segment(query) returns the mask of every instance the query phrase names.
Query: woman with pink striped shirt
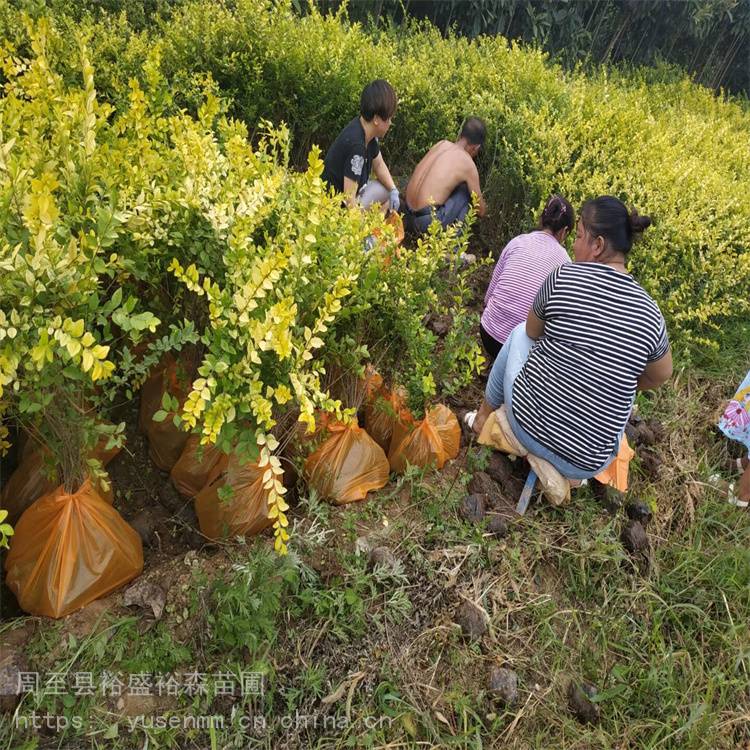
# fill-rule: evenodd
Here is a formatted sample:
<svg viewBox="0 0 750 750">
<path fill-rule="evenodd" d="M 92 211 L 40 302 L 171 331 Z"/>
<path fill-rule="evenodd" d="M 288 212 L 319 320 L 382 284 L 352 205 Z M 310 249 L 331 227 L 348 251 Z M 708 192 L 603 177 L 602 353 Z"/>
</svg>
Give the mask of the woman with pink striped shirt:
<svg viewBox="0 0 750 750">
<path fill-rule="evenodd" d="M 480 333 L 483 345 L 492 362 L 498 354 L 510 332 L 526 318 L 538 291 L 549 274 L 558 267 L 570 261 L 563 243 L 575 224 L 573 208 L 566 199 L 554 194 L 547 202 L 541 215 L 539 229 L 513 238 L 505 247 L 497 263 L 485 296 L 485 307 L 480 324 Z"/>
</svg>

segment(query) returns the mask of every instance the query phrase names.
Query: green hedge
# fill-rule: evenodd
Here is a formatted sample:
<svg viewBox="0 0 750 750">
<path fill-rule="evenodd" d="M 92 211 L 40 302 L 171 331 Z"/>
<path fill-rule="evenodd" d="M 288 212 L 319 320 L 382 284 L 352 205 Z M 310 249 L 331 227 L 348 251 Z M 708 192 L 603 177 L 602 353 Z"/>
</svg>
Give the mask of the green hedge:
<svg viewBox="0 0 750 750">
<path fill-rule="evenodd" d="M 479 240 L 497 253 L 510 235 L 530 225 L 550 191 L 562 191 L 577 207 L 588 197 L 610 192 L 655 217 L 656 224 L 633 254 L 632 270 L 665 311 L 675 347 L 683 362 L 717 352 L 750 318 L 750 122 L 746 103 L 722 98 L 671 73 L 663 80 L 653 69 L 617 74 L 566 73 L 539 51 L 508 44 L 503 38 L 444 38 L 432 27 L 415 25 L 378 32 L 376 39 L 341 15 L 325 17 L 314 11 L 300 19 L 287 1 L 240 0 L 230 6 L 205 0 L 177 7 L 172 16 L 147 32 L 135 32 L 124 17 L 80 25 L 58 15 L 61 44 L 70 43 L 75 32 L 88 34 L 98 75 L 97 88 L 115 104 L 127 94 L 127 77 L 139 74 L 146 54 L 155 55 L 171 87 L 175 105 L 193 108 L 204 92 L 206 73 L 231 101 L 232 112 L 246 121 L 252 133 L 261 118 L 288 122 L 294 137 L 293 161 L 302 164 L 312 143 L 327 147 L 342 126 L 356 113 L 361 89 L 371 78 L 386 77 L 394 84 L 401 101 L 396 120 L 382 147 L 393 172 L 405 177 L 424 151 L 437 139 L 454 136 L 464 116 L 477 113 L 488 121 L 488 144 L 479 166 L 491 216 L 478 225 Z"/>
</svg>

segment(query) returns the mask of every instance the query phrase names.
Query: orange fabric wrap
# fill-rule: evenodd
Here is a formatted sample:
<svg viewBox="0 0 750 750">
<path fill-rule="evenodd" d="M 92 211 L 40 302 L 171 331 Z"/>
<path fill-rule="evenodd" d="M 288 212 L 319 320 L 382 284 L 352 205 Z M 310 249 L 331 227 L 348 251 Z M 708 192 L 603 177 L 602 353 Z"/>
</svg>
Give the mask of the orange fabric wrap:
<svg viewBox="0 0 750 750">
<path fill-rule="evenodd" d="M 635 454 L 634 450 L 630 446 L 625 435 L 623 434 L 620 444 L 617 456 L 605 470 L 596 475 L 595 479 L 603 484 L 612 486 L 621 492 L 626 492 L 628 488 L 628 478 L 629 464 Z"/>
</svg>

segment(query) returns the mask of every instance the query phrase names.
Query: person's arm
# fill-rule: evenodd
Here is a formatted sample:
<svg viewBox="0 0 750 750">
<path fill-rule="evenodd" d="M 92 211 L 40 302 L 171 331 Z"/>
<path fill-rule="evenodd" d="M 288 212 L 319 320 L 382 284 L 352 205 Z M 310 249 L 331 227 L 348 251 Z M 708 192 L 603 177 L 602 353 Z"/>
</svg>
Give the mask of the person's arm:
<svg viewBox="0 0 750 750">
<path fill-rule="evenodd" d="M 365 147 L 363 143 L 348 141 L 343 148 L 343 194 L 345 195 L 347 206 L 351 208 L 357 207 L 358 203 L 357 199 L 362 179 L 362 174 L 366 161 Z"/>
<path fill-rule="evenodd" d="M 558 267 L 549 274 L 539 289 L 535 297 L 532 305 L 528 313 L 525 327 L 526 333 L 531 339 L 536 340 L 540 338 L 544 333 L 545 329 L 545 323 L 547 318 L 546 311 L 546 307 L 554 289 L 559 274 L 562 267 Z"/>
<path fill-rule="evenodd" d="M 478 435 L 480 435 L 487 419 L 494 410 L 494 408 L 489 404 L 485 398 L 477 412 L 476 416 L 472 425 L 472 430 Z"/>
<path fill-rule="evenodd" d="M 528 314 L 526 324 L 526 333 L 531 339 L 536 340 L 540 338 L 544 333 L 545 323 L 543 319 L 539 318 L 532 308 Z"/>
<path fill-rule="evenodd" d="M 637 386 L 639 390 L 646 390 L 658 388 L 671 377 L 673 370 L 673 361 L 665 324 L 662 318 L 660 327 L 655 345 L 647 358 L 647 363 L 645 368 L 638 379 Z"/>
<path fill-rule="evenodd" d="M 465 180 L 470 193 L 476 193 L 478 201 L 478 207 L 477 212 L 480 217 L 485 217 L 487 213 L 486 204 L 481 191 L 478 172 L 476 166 L 471 158 L 467 156 L 467 166 L 465 174 Z"/>
<path fill-rule="evenodd" d="M 646 390 L 658 388 L 670 378 L 673 372 L 673 364 L 671 350 L 668 350 L 662 357 L 647 364 L 643 372 L 639 377 L 637 386 L 639 390 Z"/>
<path fill-rule="evenodd" d="M 382 156 L 382 153 L 378 153 L 372 163 L 372 168 L 375 175 L 378 180 L 389 192 L 395 188 L 395 183 L 385 162 Z"/>
</svg>

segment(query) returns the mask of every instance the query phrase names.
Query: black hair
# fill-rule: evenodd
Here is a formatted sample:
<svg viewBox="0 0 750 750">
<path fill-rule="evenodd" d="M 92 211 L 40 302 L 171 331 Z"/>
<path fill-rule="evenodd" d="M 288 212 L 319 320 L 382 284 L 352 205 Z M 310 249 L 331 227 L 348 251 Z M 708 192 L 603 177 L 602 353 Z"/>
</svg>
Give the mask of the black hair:
<svg viewBox="0 0 750 750">
<path fill-rule="evenodd" d="M 360 113 L 365 120 L 369 122 L 373 120 L 375 116 L 379 116 L 382 120 L 388 120 L 395 114 L 398 103 L 397 95 L 391 85 L 385 79 L 379 79 L 372 82 L 366 86 L 361 95 L 360 102 Z"/>
<path fill-rule="evenodd" d="M 622 201 L 612 196 L 602 196 L 586 201 L 581 210 L 581 220 L 586 230 L 594 237 L 602 236 L 612 249 L 620 252 L 627 253 L 631 250 L 633 241 L 639 238 L 643 231 L 653 223 L 651 217 L 646 215 L 639 215 L 636 210 L 629 211 Z"/>
<path fill-rule="evenodd" d="M 459 137 L 467 140 L 472 145 L 483 146 L 486 134 L 486 126 L 482 119 L 475 117 L 469 117 L 464 122 Z"/>
<path fill-rule="evenodd" d="M 542 229 L 548 229 L 555 234 L 562 229 L 567 228 L 570 232 L 575 224 L 575 219 L 574 210 L 570 203 L 562 196 L 555 194 L 550 197 L 546 203 L 540 218 L 540 225 Z"/>
</svg>

